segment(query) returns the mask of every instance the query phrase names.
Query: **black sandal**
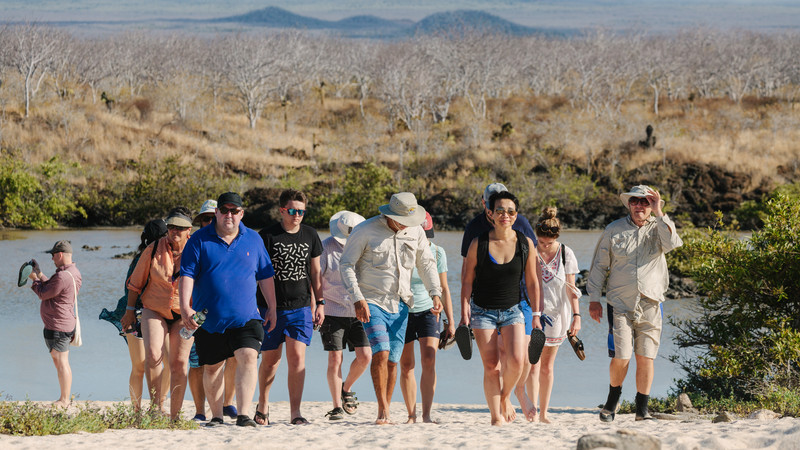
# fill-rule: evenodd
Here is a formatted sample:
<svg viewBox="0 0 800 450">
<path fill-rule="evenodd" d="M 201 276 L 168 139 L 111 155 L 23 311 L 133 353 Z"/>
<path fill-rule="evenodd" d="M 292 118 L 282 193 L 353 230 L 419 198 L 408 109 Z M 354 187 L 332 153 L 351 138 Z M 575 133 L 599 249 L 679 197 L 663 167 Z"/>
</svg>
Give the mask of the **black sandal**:
<svg viewBox="0 0 800 450">
<path fill-rule="evenodd" d="M 470 329 L 467 325 L 461 325 L 456 329 L 454 338 L 458 346 L 460 352 L 463 359 L 470 360 L 472 356 L 473 351 L 472 346 L 472 333 Z"/>
<path fill-rule="evenodd" d="M 299 416 L 292 419 L 291 422 L 292 425 L 305 425 L 309 424 L 308 420 L 307 420 L 301 416 Z"/>
<path fill-rule="evenodd" d="M 255 415 L 254 415 L 253 419 L 257 424 L 262 425 L 270 425 L 269 418 L 269 406 L 268 406 L 266 414 L 259 411 L 260 404 L 258 404 L 255 411 Z"/>
<path fill-rule="evenodd" d="M 534 328 L 531 333 L 531 337 L 530 342 L 528 348 L 528 355 L 530 364 L 534 364 L 538 363 L 543 349 L 546 341 L 546 336 L 542 329 Z"/>
<path fill-rule="evenodd" d="M 349 392 L 342 390 L 341 395 L 342 404 L 342 408 L 347 414 L 351 415 L 355 414 L 356 411 L 359 404 L 355 392 Z"/>
</svg>

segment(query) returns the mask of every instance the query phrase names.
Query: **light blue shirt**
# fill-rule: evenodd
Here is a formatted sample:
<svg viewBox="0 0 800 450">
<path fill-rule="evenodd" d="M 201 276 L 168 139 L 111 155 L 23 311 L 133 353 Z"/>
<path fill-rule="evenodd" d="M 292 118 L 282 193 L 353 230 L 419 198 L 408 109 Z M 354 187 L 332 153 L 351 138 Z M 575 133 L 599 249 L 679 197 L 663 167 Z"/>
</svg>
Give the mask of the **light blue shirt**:
<svg viewBox="0 0 800 450">
<path fill-rule="evenodd" d="M 411 313 L 416 313 L 428 310 L 433 307 L 433 301 L 418 272 L 415 266 L 411 276 L 411 289 L 414 301 L 413 306 L 409 311 Z M 447 272 L 447 257 L 445 251 L 442 247 L 436 245 L 431 242 L 430 249 L 436 259 L 437 273 L 441 274 Z"/>
</svg>

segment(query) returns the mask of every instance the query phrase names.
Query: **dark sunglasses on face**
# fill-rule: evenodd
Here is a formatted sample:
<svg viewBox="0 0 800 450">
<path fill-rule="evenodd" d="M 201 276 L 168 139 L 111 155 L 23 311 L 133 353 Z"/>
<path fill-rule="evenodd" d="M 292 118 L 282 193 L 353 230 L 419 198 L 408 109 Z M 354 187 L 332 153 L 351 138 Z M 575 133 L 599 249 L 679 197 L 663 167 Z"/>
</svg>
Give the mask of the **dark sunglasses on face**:
<svg viewBox="0 0 800 450">
<path fill-rule="evenodd" d="M 286 212 L 291 216 L 297 215 L 302 217 L 305 213 L 305 210 L 300 209 L 288 208 L 290 209 L 285 208 L 281 208 L 281 210 Z"/>
<path fill-rule="evenodd" d="M 496 208 L 494 211 L 495 214 L 500 215 L 506 214 L 510 217 L 514 217 L 517 213 L 518 212 L 512 209 L 508 210 L 506 210 L 502 208 Z"/>
<path fill-rule="evenodd" d="M 224 216 L 230 213 L 233 215 L 238 215 L 243 210 L 240 208 L 227 208 L 223 206 L 218 208 L 219 213 Z"/>
<path fill-rule="evenodd" d="M 559 231 L 559 227 L 553 226 L 549 226 L 542 224 L 538 224 L 538 229 L 543 232 L 550 233 L 558 234 L 560 230 Z"/>
<path fill-rule="evenodd" d="M 645 198 L 637 197 L 633 197 L 629 199 L 629 205 L 634 205 L 639 204 L 645 206 L 649 206 L 649 201 Z"/>
<path fill-rule="evenodd" d="M 200 218 L 199 221 L 202 224 L 207 224 L 213 221 L 213 217 L 209 216 L 204 216 Z"/>
</svg>

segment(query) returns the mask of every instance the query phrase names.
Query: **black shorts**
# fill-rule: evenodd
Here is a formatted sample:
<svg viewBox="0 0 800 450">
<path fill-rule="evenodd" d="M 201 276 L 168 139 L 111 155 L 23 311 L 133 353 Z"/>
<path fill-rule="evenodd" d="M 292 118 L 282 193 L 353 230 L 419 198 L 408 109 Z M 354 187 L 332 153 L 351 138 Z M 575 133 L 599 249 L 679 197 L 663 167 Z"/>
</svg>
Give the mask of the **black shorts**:
<svg viewBox="0 0 800 450">
<path fill-rule="evenodd" d="M 66 332 L 51 330 L 44 327 L 43 332 L 44 340 L 49 352 L 54 350 L 58 352 L 68 352 L 70 344 L 74 335 L 74 330 L 71 332 Z"/>
<path fill-rule="evenodd" d="M 252 319 L 246 323 L 243 327 L 237 328 L 230 328 L 221 333 L 210 333 L 202 328 L 197 329 L 194 335 L 195 339 L 195 347 L 200 365 L 213 365 L 221 362 L 233 356 L 235 351 L 241 348 L 251 348 L 259 352 L 264 337 L 263 322 L 258 319 Z"/>
<path fill-rule="evenodd" d="M 358 319 L 351 317 L 326 316 L 320 330 L 324 351 L 339 351 L 344 349 L 344 343 L 347 342 L 349 350 L 353 352 L 356 347 L 369 347 L 370 345 L 362 324 Z"/>
<path fill-rule="evenodd" d="M 409 313 L 408 317 L 408 321 L 405 338 L 405 343 L 407 344 L 420 338 L 429 337 L 440 338 L 440 320 L 434 313 L 428 310 L 416 313 Z"/>
</svg>

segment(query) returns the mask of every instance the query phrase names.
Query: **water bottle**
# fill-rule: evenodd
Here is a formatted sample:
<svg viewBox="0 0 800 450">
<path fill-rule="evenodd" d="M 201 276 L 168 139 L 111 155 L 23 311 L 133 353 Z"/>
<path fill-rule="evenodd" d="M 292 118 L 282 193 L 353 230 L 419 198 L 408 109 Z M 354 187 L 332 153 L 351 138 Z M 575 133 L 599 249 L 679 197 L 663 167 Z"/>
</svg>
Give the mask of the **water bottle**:
<svg viewBox="0 0 800 450">
<path fill-rule="evenodd" d="M 199 328 L 204 322 L 206 318 L 208 311 L 206 308 L 201 311 L 197 312 L 193 315 L 193 319 L 197 324 Z M 179 333 L 182 338 L 187 340 L 191 338 L 197 329 L 193 330 L 189 330 L 184 327 L 182 327 Z"/>
</svg>

